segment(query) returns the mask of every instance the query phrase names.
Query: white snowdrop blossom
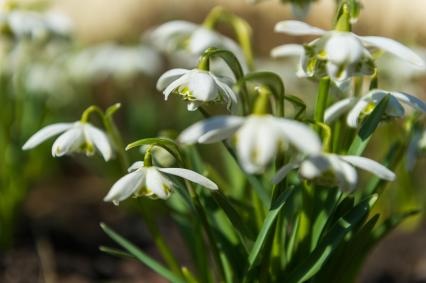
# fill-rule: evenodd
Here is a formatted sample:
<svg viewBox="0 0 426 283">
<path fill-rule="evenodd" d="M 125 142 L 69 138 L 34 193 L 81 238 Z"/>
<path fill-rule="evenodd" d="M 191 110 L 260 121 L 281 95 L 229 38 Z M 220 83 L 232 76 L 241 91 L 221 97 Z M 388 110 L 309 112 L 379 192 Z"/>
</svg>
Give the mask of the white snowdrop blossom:
<svg viewBox="0 0 426 283">
<path fill-rule="evenodd" d="M 196 65 L 199 56 L 208 48 L 212 47 L 229 50 L 235 55 L 242 65 L 243 69 L 247 69 L 246 65 L 246 61 L 242 50 L 235 41 L 215 31 L 199 25 L 187 21 L 178 20 L 165 23 L 148 32 L 145 37 L 150 42 L 158 49 L 172 56 L 182 65 L 192 67 Z"/>
<path fill-rule="evenodd" d="M 114 184 L 109 192 L 104 199 L 104 201 L 111 201 L 117 205 L 122 201 L 132 196 L 136 197 L 145 196 L 155 198 L 166 199 L 171 195 L 174 183 L 167 177 L 167 174 L 177 176 L 183 178 L 207 188 L 211 190 L 218 190 L 218 186 L 211 180 L 191 170 L 180 168 L 163 168 L 152 166 L 144 167 L 144 162 L 138 161 L 128 168 L 129 173 L 120 179 Z"/>
<path fill-rule="evenodd" d="M 76 152 L 82 152 L 89 156 L 91 156 L 98 150 L 106 162 L 112 158 L 113 154 L 112 146 L 106 133 L 88 123 L 79 121 L 72 123 L 59 123 L 50 125 L 43 128 L 30 137 L 28 141 L 23 145 L 22 150 L 28 150 L 33 148 L 52 137 L 61 134 L 55 141 L 52 147 L 52 156 L 59 157 Z"/>
<path fill-rule="evenodd" d="M 322 153 L 311 155 L 304 160 L 290 163 L 279 169 L 273 179 L 273 183 L 277 184 L 283 180 L 291 170 L 299 168 L 299 174 L 306 179 L 312 180 L 322 185 L 333 186 L 337 185 L 341 190 L 348 191 L 353 191 L 357 183 L 358 177 L 354 166 L 370 172 L 382 179 L 389 181 L 393 181 L 395 178 L 395 174 L 384 166 L 373 160 L 363 157 L 357 156 L 328 154 Z"/>
<path fill-rule="evenodd" d="M 392 54 L 412 64 L 425 68 L 425 63 L 417 54 L 405 46 L 398 42 L 388 38 L 375 36 L 359 36 L 351 32 L 333 31 L 326 31 L 299 21 L 290 20 L 277 23 L 275 27 L 275 31 L 297 36 L 315 35 L 320 37 L 304 45 L 290 44 L 283 45 L 275 48 L 270 52 L 273 57 L 292 56 L 300 56 L 299 71 L 298 75 L 302 77 L 320 77 L 329 76 L 335 83 L 339 85 L 352 76 L 359 76 L 372 75 L 375 70 L 375 64 L 371 53 L 375 48 Z"/>
<path fill-rule="evenodd" d="M 164 73 L 157 82 L 157 89 L 163 92 L 166 101 L 171 93 L 177 93 L 182 96 L 184 100 L 188 101 L 188 111 L 195 111 L 201 104 L 209 102 L 219 102 L 223 101 L 227 103 L 228 109 L 232 110 L 238 104 L 238 98 L 236 94 L 229 85 L 230 83 L 230 79 L 219 77 L 208 71 L 197 69 L 188 70 L 186 69 L 173 69 Z"/>
<path fill-rule="evenodd" d="M 287 119 L 274 117 L 271 115 L 252 115 L 247 117 L 227 116 L 219 116 L 198 122 L 183 131 L 178 138 L 180 142 L 185 144 L 204 143 L 212 143 L 229 138 L 235 134 L 237 155 L 240 163 L 246 172 L 251 173 L 262 173 L 267 165 L 275 158 L 281 146 L 287 146 L 290 144 L 299 150 L 303 153 L 312 154 L 321 152 L 321 143 L 318 137 L 313 130 L 303 123 Z"/>
<path fill-rule="evenodd" d="M 73 25 L 70 19 L 66 16 L 59 12 L 51 11 L 43 13 L 33 11 L 15 10 L 8 12 L 2 12 L 1 17 L 1 24 L 7 27 L 16 38 L 29 38 L 37 40 L 44 39 L 49 36 L 54 36 L 69 37 L 73 31 Z"/>
<path fill-rule="evenodd" d="M 77 80 L 101 80 L 110 77 L 117 80 L 125 80 L 133 77 L 139 75 L 155 76 L 159 73 L 162 66 L 160 56 L 156 50 L 148 46 L 142 44 L 134 46 L 128 46 L 111 43 L 103 43 L 85 49 L 71 57 L 68 64 L 68 68 L 72 77 Z"/>
<path fill-rule="evenodd" d="M 325 111 L 324 120 L 326 123 L 330 123 L 345 113 L 349 111 L 347 118 L 347 125 L 353 128 L 358 127 L 359 121 L 365 116 L 370 114 L 383 98 L 389 95 L 389 101 L 385 113 L 387 117 L 392 118 L 401 117 L 405 115 L 403 104 L 410 106 L 416 110 L 421 112 L 426 113 L 426 105 L 423 101 L 416 97 L 402 92 L 387 91 L 378 89 L 376 89 L 359 98 L 353 97 L 344 99 L 332 105 Z"/>
</svg>

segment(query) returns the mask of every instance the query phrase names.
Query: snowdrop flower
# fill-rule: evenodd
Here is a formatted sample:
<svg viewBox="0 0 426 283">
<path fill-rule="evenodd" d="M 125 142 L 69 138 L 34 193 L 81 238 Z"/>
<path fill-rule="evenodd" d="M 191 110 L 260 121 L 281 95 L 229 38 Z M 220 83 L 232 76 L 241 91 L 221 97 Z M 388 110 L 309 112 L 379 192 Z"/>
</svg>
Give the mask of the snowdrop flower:
<svg viewBox="0 0 426 283">
<path fill-rule="evenodd" d="M 58 157 L 75 152 L 83 152 L 88 156 L 93 155 L 97 149 L 106 161 L 111 160 L 113 153 L 112 146 L 107 135 L 101 130 L 85 122 L 78 121 L 73 123 L 59 123 L 50 125 L 43 128 L 37 132 L 23 145 L 22 149 L 27 150 L 32 149 L 51 137 L 61 134 L 54 143 L 52 147 L 52 156 Z"/>
<path fill-rule="evenodd" d="M 235 41 L 215 31 L 187 21 L 176 20 L 165 23 L 148 32 L 145 37 L 150 42 L 158 49 L 170 55 L 177 57 L 175 59 L 186 66 L 191 67 L 195 66 L 198 60 L 198 57 L 208 48 L 212 47 L 229 50 L 234 54 L 243 66 L 244 69 L 247 69 L 244 55 L 242 50 Z"/>
<path fill-rule="evenodd" d="M 330 123 L 348 111 L 347 122 L 348 126 L 357 129 L 360 118 L 364 117 L 372 112 L 377 104 L 379 104 L 382 99 L 389 95 L 389 100 L 386 111 L 386 115 L 389 117 L 402 117 L 406 113 L 402 104 L 408 105 L 420 112 L 426 113 L 426 104 L 421 100 L 414 96 L 401 92 L 386 91 L 384 90 L 376 89 L 371 91 L 367 94 L 359 98 L 352 97 L 344 99 L 332 105 L 325 111 L 324 120 L 326 123 Z"/>
<path fill-rule="evenodd" d="M 186 70 L 188 69 L 172 69 L 163 74 L 159 79 L 157 83 L 157 88 L 159 91 L 163 91 L 166 101 L 171 93 L 179 93 L 188 103 L 187 107 L 189 111 L 194 111 L 202 104 L 208 102 L 214 102 L 223 101 L 227 102 L 228 109 L 234 109 L 238 101 L 237 95 L 236 94 L 229 85 L 229 81 L 224 78 L 216 76 L 211 72 L 198 69 Z"/>
<path fill-rule="evenodd" d="M 354 167 L 357 167 L 370 172 L 382 179 L 389 181 L 393 181 L 395 178 L 395 174 L 382 165 L 370 159 L 364 157 L 356 156 L 329 154 L 315 154 L 311 155 L 302 162 L 293 162 L 286 165 L 279 170 L 278 171 L 273 179 L 273 183 L 277 184 L 283 180 L 291 170 L 298 168 L 301 176 L 307 179 L 316 181 L 317 183 L 332 186 L 336 185 L 341 189 L 345 191 L 353 191 L 357 183 L 357 173 Z"/>
<path fill-rule="evenodd" d="M 191 170 L 180 168 L 163 168 L 152 166 L 145 167 L 143 161 L 138 161 L 128 168 L 129 173 L 120 179 L 114 184 L 109 192 L 104 199 L 104 201 L 111 201 L 117 205 L 122 201 L 132 196 L 136 197 L 145 196 L 156 198 L 166 199 L 170 196 L 174 184 L 166 175 L 174 175 L 188 180 L 198 184 L 211 190 L 218 190 L 218 186 L 213 182 L 207 178 Z"/>
<path fill-rule="evenodd" d="M 83 50 L 75 55 L 69 60 L 68 67 L 73 78 L 80 80 L 90 79 L 95 80 L 100 80 L 111 77 L 117 80 L 125 80 L 140 74 L 151 76 L 157 75 L 162 67 L 160 55 L 152 48 L 144 45 L 128 46 L 120 45 L 112 43 L 103 43 Z"/>
<path fill-rule="evenodd" d="M 275 31 L 298 36 L 315 35 L 320 37 L 305 45 L 290 44 L 284 45 L 274 48 L 271 52 L 272 57 L 291 56 L 300 56 L 301 58 L 299 65 L 299 76 L 311 77 L 315 76 L 320 77 L 328 76 L 339 85 L 352 76 L 357 76 L 372 75 L 375 69 L 375 65 L 371 52 L 372 49 L 379 49 L 392 54 L 410 63 L 423 68 L 425 67 L 424 61 L 415 53 L 400 43 L 389 38 L 374 36 L 359 36 L 351 32 L 333 31 L 326 31 L 320 28 L 314 27 L 302 22 L 290 20 L 277 23 L 275 27 Z"/>
<path fill-rule="evenodd" d="M 50 35 L 66 37 L 70 36 L 73 30 L 73 26 L 69 18 L 58 12 L 51 11 L 46 13 L 42 13 L 30 11 L 14 10 L 9 13 L 3 15 L 5 21 L 2 23 L 7 25 L 15 37 L 22 38 L 26 37 L 37 40 L 44 39 Z"/>
<path fill-rule="evenodd" d="M 271 115 L 252 115 L 247 117 L 227 116 L 218 116 L 196 123 L 183 131 L 179 137 L 179 141 L 185 144 L 202 143 L 212 143 L 229 138 L 235 134 L 237 154 L 240 163 L 245 171 L 249 173 L 262 173 L 266 167 L 275 157 L 280 147 L 290 144 L 299 150 L 304 153 L 313 154 L 321 151 L 321 143 L 315 132 L 306 125 L 299 122 L 287 119 L 274 117 Z"/>
</svg>

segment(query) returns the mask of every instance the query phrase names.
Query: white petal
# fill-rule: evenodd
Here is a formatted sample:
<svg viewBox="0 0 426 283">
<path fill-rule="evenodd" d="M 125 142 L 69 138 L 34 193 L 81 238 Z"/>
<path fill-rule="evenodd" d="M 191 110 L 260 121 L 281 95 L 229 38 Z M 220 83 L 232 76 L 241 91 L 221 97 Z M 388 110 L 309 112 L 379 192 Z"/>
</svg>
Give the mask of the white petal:
<svg viewBox="0 0 426 283">
<path fill-rule="evenodd" d="M 335 103 L 326 109 L 324 116 L 324 122 L 328 124 L 332 122 L 336 119 L 340 117 L 343 113 L 347 112 L 355 103 L 358 100 L 354 97 L 350 97 L 339 101 Z"/>
<path fill-rule="evenodd" d="M 156 168 L 152 167 L 150 167 L 145 169 L 146 173 L 146 182 L 145 180 L 146 188 L 150 191 L 151 191 L 157 196 L 162 199 L 166 199 L 170 196 L 170 192 L 172 184 L 171 183 L 166 177 L 162 176 L 160 172 Z"/>
<path fill-rule="evenodd" d="M 85 127 L 87 138 L 88 138 L 90 142 L 92 142 L 102 155 L 105 161 L 107 161 L 111 159 L 113 153 L 111 144 L 108 137 L 104 132 L 97 128 L 91 125 L 87 124 Z"/>
<path fill-rule="evenodd" d="M 236 107 L 238 103 L 238 99 L 237 95 L 227 83 L 223 82 L 218 78 L 214 76 L 213 77 L 213 78 L 218 86 L 222 91 L 225 96 L 228 103 L 227 107 L 232 111 L 235 111 L 235 105 Z"/>
<path fill-rule="evenodd" d="M 142 161 L 137 161 L 135 162 L 127 169 L 129 173 L 130 172 L 135 171 L 139 169 L 144 166 L 144 162 Z"/>
<path fill-rule="evenodd" d="M 334 172 L 338 182 L 339 188 L 346 191 L 352 191 L 355 187 L 357 183 L 357 179 L 358 179 L 356 170 L 348 163 L 342 160 L 338 156 L 334 155 L 329 155 L 329 160 Z"/>
<path fill-rule="evenodd" d="M 420 67 L 425 67 L 425 63 L 422 58 L 410 49 L 404 45 L 392 39 L 376 36 L 360 36 L 359 38 L 366 43 L 377 47 L 381 49 L 399 57 L 411 63 Z"/>
<path fill-rule="evenodd" d="M 46 140 L 52 137 L 73 127 L 74 123 L 56 123 L 58 124 L 54 124 L 44 127 L 41 129 L 28 139 L 28 141 L 23 145 L 22 149 L 25 150 L 31 149 L 37 146 Z"/>
<path fill-rule="evenodd" d="M 304 177 L 308 179 L 312 179 L 317 177 L 321 175 L 325 171 L 329 170 L 331 165 L 329 160 L 326 156 L 322 155 L 314 155 L 303 161 L 300 167 L 300 174 Z"/>
<path fill-rule="evenodd" d="M 142 186 L 144 181 L 145 173 L 143 170 L 139 170 L 128 174 L 118 180 L 112 187 L 106 196 L 105 195 L 104 201 L 113 201 L 117 206 L 119 202 L 129 198 L 133 194 L 137 192 Z"/>
<path fill-rule="evenodd" d="M 370 172 L 374 174 L 380 178 L 385 180 L 392 181 L 395 179 L 395 174 L 391 171 L 379 163 L 373 160 L 364 157 L 356 156 L 340 156 L 340 158 L 354 165 L 355 166 Z"/>
<path fill-rule="evenodd" d="M 303 46 L 298 44 L 286 44 L 284 45 L 278 46 L 271 50 L 271 56 L 274 57 L 293 56 L 303 56 L 303 55 L 305 51 Z"/>
<path fill-rule="evenodd" d="M 335 64 L 339 65 L 346 64 L 350 64 L 358 62 L 363 54 L 364 48 L 361 41 L 353 33 L 349 32 L 333 32 L 329 39 L 327 41 L 325 47 L 326 54 L 327 60 Z"/>
<path fill-rule="evenodd" d="M 349 127 L 356 128 L 358 127 L 358 123 L 359 117 L 360 115 L 369 104 L 371 102 L 371 98 L 362 97 L 359 101 L 358 101 L 349 113 L 347 117 L 347 123 Z"/>
<path fill-rule="evenodd" d="M 191 170 L 180 168 L 156 168 L 160 171 L 169 174 L 175 175 L 183 178 L 198 184 L 207 188 L 211 190 L 218 190 L 218 187 L 214 182 L 207 178 Z"/>
<path fill-rule="evenodd" d="M 302 123 L 295 121 L 287 119 L 281 118 L 274 118 L 274 120 L 279 126 L 285 137 L 293 145 L 300 150 L 305 153 L 313 154 L 321 152 L 322 146 L 320 139 L 316 133 L 308 126 Z"/>
<path fill-rule="evenodd" d="M 285 165 L 278 170 L 272 180 L 273 185 L 274 184 L 277 184 L 281 182 L 292 170 L 297 168 L 300 166 L 300 162 L 292 162 Z"/>
<path fill-rule="evenodd" d="M 401 102 L 414 108 L 419 111 L 426 112 L 426 104 L 420 99 L 414 96 L 401 92 L 390 92 L 391 95 L 395 97 Z"/>
<path fill-rule="evenodd" d="M 162 75 L 160 77 L 157 82 L 156 86 L 157 90 L 161 91 L 162 90 L 164 89 L 174 81 L 178 79 L 180 77 L 188 72 L 189 72 L 189 70 L 180 68 L 175 68 L 177 69 L 172 69 L 166 72 Z"/>
<path fill-rule="evenodd" d="M 219 92 L 215 81 L 210 73 L 204 71 L 192 70 L 188 75 L 188 79 L 187 86 L 193 97 L 198 100 L 204 102 L 211 101 L 215 100 L 218 96 Z"/>
<path fill-rule="evenodd" d="M 85 142 L 83 130 L 81 126 L 77 126 L 79 127 L 74 127 L 70 129 L 57 138 L 52 147 L 52 156 L 57 156 L 59 157 L 71 152 L 75 151 Z"/>
<path fill-rule="evenodd" d="M 221 48 L 223 47 L 222 41 L 223 37 L 218 33 L 212 30 L 202 27 L 201 27 L 192 33 L 190 41 L 188 48 L 189 46 L 190 51 L 196 54 L 200 54 L 210 47 Z"/>
<path fill-rule="evenodd" d="M 211 118 L 198 122 L 189 127 L 182 132 L 178 138 L 181 143 L 188 144 L 193 144 L 198 142 L 207 143 L 211 143 L 227 138 L 232 135 L 245 120 L 243 117 L 233 116 L 218 116 Z M 210 134 L 208 133 L 212 131 L 216 131 Z M 224 137 L 223 133 L 227 133 Z"/>
<path fill-rule="evenodd" d="M 387 104 L 386 114 L 392 117 L 403 117 L 405 114 L 405 110 L 397 98 L 391 95 L 390 94 L 388 105 Z"/>
<path fill-rule="evenodd" d="M 257 141 L 258 133 L 262 123 L 262 120 L 267 123 L 267 119 L 263 118 L 259 118 L 255 116 L 250 116 L 245 122 L 242 127 L 238 130 L 237 135 L 237 153 L 239 162 L 245 171 L 251 174 L 262 173 L 265 169 L 263 164 L 259 164 L 254 160 L 261 150 L 260 146 Z"/>
<path fill-rule="evenodd" d="M 150 31 L 146 33 L 146 38 L 158 48 L 161 50 L 170 52 L 177 48 L 180 41 L 183 37 L 188 36 L 200 26 L 193 23 L 186 21 L 177 20 L 165 23 L 157 27 Z"/>
<path fill-rule="evenodd" d="M 170 83 L 167 87 L 163 92 L 165 99 L 166 100 L 167 100 L 170 94 L 177 88 L 184 84 L 188 83 L 188 73 L 186 73 L 174 81 Z"/>
<path fill-rule="evenodd" d="M 275 25 L 275 31 L 277 32 L 281 32 L 286 33 L 292 35 L 301 35 L 299 36 L 308 35 L 322 35 L 326 32 L 322 29 L 315 27 L 300 21 L 290 20 L 288 21 L 284 21 L 280 22 Z"/>
</svg>

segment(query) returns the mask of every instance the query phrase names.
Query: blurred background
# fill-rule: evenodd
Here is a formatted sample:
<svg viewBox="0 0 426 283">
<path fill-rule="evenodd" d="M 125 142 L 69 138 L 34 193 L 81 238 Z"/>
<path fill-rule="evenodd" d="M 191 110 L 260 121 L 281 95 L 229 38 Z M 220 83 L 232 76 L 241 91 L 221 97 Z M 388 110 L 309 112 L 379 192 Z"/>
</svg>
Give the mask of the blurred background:
<svg viewBox="0 0 426 283">
<path fill-rule="evenodd" d="M 155 89 L 156 80 L 167 68 L 178 67 L 174 61 L 148 41 L 146 33 L 156 26 L 171 20 L 185 20 L 200 24 L 212 8 L 219 5 L 247 20 L 253 28 L 253 46 L 257 70 L 270 70 L 282 75 L 288 92 L 310 102 L 316 95 L 316 82 L 295 78 L 296 64 L 294 60 L 272 60 L 269 55 L 271 49 L 280 44 L 305 42 L 306 38 L 289 37 L 272 32 L 277 21 L 293 18 L 291 7 L 274 0 L 268 0 L 252 5 L 243 0 L 66 0 L 50 1 L 11 1 L 12 8 L 42 14 L 52 24 L 45 29 L 36 29 L 38 16 L 30 14 L 21 15 L 19 24 L 7 23 L 4 16 L 11 7 L 2 7 L 0 49 L 0 179 L 0 282 L 66 282 L 165 282 L 135 260 L 115 258 L 101 253 L 97 246 L 111 243 L 99 228 L 99 222 L 106 222 L 150 254 L 157 256 L 137 208 L 128 203 L 116 207 L 101 200 L 120 174 L 118 161 L 111 161 L 106 164 L 98 157 L 90 159 L 80 155 L 55 159 L 50 156 L 50 141 L 30 152 L 23 152 L 20 147 L 40 127 L 53 123 L 77 121 L 88 106 L 95 104 L 104 109 L 117 102 L 123 103 L 115 118 L 126 144 L 144 137 L 158 136 L 161 130 L 172 130 L 178 132 L 202 117 L 197 113 L 187 112 L 185 103 L 174 97 L 164 103 L 162 94 Z M 408 221 L 376 248 L 368 260 L 359 282 L 426 282 L 426 226 L 423 212 Z M 365 0 L 359 21 L 354 27 L 355 32 L 362 35 L 379 35 L 396 39 L 410 46 L 426 59 L 426 0 Z M 408 171 L 404 163 L 398 169 L 398 180 L 388 187 L 379 208 L 385 214 L 415 208 L 423 210 L 426 206 L 425 158 L 419 158 L 413 170 Z M 426 100 L 426 74 L 390 57 L 383 56 L 378 64 L 387 70 L 380 74 L 381 88 L 393 90 L 403 90 Z M 158 221 L 182 261 L 188 261 L 170 217 L 161 210 L 161 203 L 144 199 L 144 207 L 159 209 Z M 335 5 L 333 0 L 318 0 L 311 8 L 305 20 L 311 24 L 327 29 L 331 26 Z M 396 122 L 382 126 L 377 136 L 393 138 L 403 131 L 404 125 Z M 373 141 L 368 153 L 370 157 L 383 158 L 385 145 Z M 218 26 L 219 30 L 231 38 L 234 34 L 226 27 Z M 139 152 L 133 152 L 134 161 L 141 156 Z"/>
</svg>

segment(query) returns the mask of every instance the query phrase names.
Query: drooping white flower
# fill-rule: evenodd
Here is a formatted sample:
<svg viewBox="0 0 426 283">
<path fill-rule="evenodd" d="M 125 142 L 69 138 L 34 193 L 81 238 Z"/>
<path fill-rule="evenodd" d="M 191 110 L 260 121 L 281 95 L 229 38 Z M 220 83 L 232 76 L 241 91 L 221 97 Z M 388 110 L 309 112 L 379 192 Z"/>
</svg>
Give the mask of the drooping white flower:
<svg viewBox="0 0 426 283">
<path fill-rule="evenodd" d="M 217 116 L 197 123 L 184 130 L 179 137 L 179 141 L 186 144 L 201 143 L 212 143 L 229 138 L 235 134 L 237 154 L 239 161 L 246 172 L 251 173 L 262 173 L 266 167 L 275 157 L 280 147 L 290 144 L 299 150 L 303 153 L 317 153 L 321 151 L 321 143 L 314 131 L 304 124 L 299 122 L 287 119 L 274 117 L 271 115 L 252 115 L 247 117 L 227 116 Z"/>
<path fill-rule="evenodd" d="M 207 48 L 213 47 L 228 50 L 235 54 L 245 70 L 246 68 L 246 61 L 242 50 L 235 41 L 215 31 L 199 25 L 187 21 L 178 20 L 165 23 L 148 32 L 145 37 L 150 42 L 158 49 L 170 55 L 182 66 L 192 67 L 196 65 L 199 57 Z"/>
<path fill-rule="evenodd" d="M 73 31 L 73 25 L 70 19 L 66 16 L 59 12 L 51 11 L 43 13 L 33 11 L 13 10 L 7 13 L 3 13 L 2 18 L 3 16 L 2 24 L 7 26 L 13 35 L 18 38 L 29 38 L 38 40 L 43 39 L 51 35 L 56 36 L 67 37 L 71 35 Z"/>
<path fill-rule="evenodd" d="M 162 168 L 153 166 L 145 167 L 143 161 L 138 161 L 128 168 L 129 173 L 120 179 L 114 184 L 109 192 L 104 199 L 104 201 L 111 201 L 117 205 L 122 201 L 132 196 L 136 197 L 145 196 L 166 199 L 170 196 L 173 188 L 173 183 L 166 175 L 168 174 L 177 176 L 188 180 L 198 184 L 211 190 L 218 190 L 218 186 L 213 182 L 207 178 L 191 170 L 180 168 Z"/>
<path fill-rule="evenodd" d="M 304 160 L 287 164 L 278 171 L 273 179 L 273 183 L 277 184 L 283 180 L 291 170 L 295 169 L 300 167 L 299 172 L 302 177 L 311 180 L 316 180 L 318 183 L 328 185 L 336 185 L 341 189 L 345 191 L 353 191 L 357 183 L 358 176 L 354 166 L 370 172 L 382 179 L 389 181 L 393 181 L 395 178 L 395 174 L 387 168 L 373 160 L 364 157 L 356 156 L 329 154 L 315 154 L 311 155 Z"/>
<path fill-rule="evenodd" d="M 161 58 L 157 51 L 150 47 L 142 44 L 133 46 L 128 46 L 111 43 L 103 43 L 85 49 L 77 53 L 69 58 L 68 68 L 72 77 L 77 80 L 101 80 L 110 77 L 119 81 L 124 81 L 139 75 L 153 76 L 158 74 L 162 66 Z"/>
<path fill-rule="evenodd" d="M 371 54 L 371 49 L 379 49 L 392 54 L 417 66 L 424 68 L 425 64 L 421 57 L 408 48 L 398 42 L 388 38 L 375 36 L 359 36 L 351 32 L 332 31 L 328 31 L 297 21 L 281 21 L 275 27 L 275 31 L 297 36 L 314 35 L 321 37 L 303 46 L 293 44 L 289 45 L 283 45 L 275 48 L 271 51 L 271 55 L 275 57 L 299 55 L 301 57 L 299 75 L 308 77 L 317 76 L 317 77 L 330 76 L 336 83 L 340 84 L 350 77 L 355 76 L 373 75 L 375 67 L 373 58 Z"/>
<path fill-rule="evenodd" d="M 402 104 L 410 106 L 416 110 L 421 112 L 426 113 L 426 105 L 423 101 L 416 97 L 402 92 L 387 91 L 378 89 L 376 89 L 359 98 L 353 97 L 344 99 L 332 105 L 325 111 L 324 120 L 326 123 L 330 123 L 348 111 L 349 111 L 347 118 L 347 123 L 350 127 L 357 128 L 360 118 L 371 113 L 374 109 L 376 105 L 378 105 L 383 98 L 389 95 L 389 101 L 386 110 L 386 115 L 389 117 L 401 117 L 405 115 L 405 111 Z"/>
<path fill-rule="evenodd" d="M 84 123 L 79 121 L 72 123 L 59 123 L 50 125 L 43 128 L 30 137 L 28 141 L 23 145 L 22 149 L 27 150 L 32 149 L 51 137 L 61 134 L 55 141 L 52 147 L 52 156 L 58 157 L 75 152 L 83 152 L 88 156 L 93 155 L 97 149 L 106 161 L 110 160 L 113 154 L 112 146 L 107 135 L 101 130 L 88 123 Z"/>
<path fill-rule="evenodd" d="M 157 82 L 157 89 L 163 91 L 166 101 L 170 94 L 174 92 L 180 94 L 188 103 L 187 107 L 189 111 L 194 111 L 202 104 L 208 102 L 215 102 L 224 101 L 227 103 L 228 109 L 232 109 L 237 105 L 238 99 L 236 94 L 229 85 L 229 80 L 221 77 L 216 76 L 211 72 L 198 69 L 186 70 L 188 69 L 172 69 L 162 75 Z"/>
</svg>

